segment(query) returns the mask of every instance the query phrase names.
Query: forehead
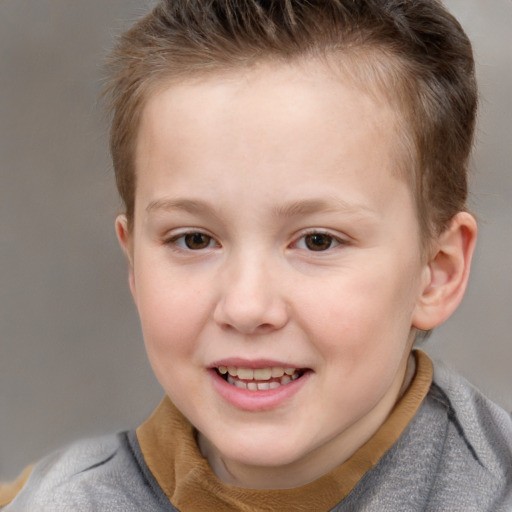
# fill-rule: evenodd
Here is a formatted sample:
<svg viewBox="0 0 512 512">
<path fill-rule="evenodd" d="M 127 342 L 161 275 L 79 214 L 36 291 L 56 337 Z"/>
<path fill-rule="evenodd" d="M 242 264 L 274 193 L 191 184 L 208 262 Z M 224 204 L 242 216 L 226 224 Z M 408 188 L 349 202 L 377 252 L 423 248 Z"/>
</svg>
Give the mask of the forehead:
<svg viewBox="0 0 512 512">
<path fill-rule="evenodd" d="M 349 77 L 336 73 L 324 63 L 309 61 L 285 65 L 268 63 L 247 70 L 226 72 L 168 85 L 150 97 L 143 112 L 136 153 L 137 182 L 138 196 L 142 192 L 154 195 L 154 190 L 171 186 L 176 187 L 195 178 L 199 185 L 210 191 L 218 190 L 221 185 L 218 181 L 219 174 L 235 182 L 235 171 L 238 178 L 242 175 L 248 191 L 262 190 L 279 176 L 294 183 L 294 192 L 307 194 L 313 184 L 329 183 L 328 176 L 343 173 L 345 181 L 365 182 L 365 189 L 359 186 L 359 194 L 371 194 L 380 182 L 396 179 L 399 158 L 398 154 L 397 114 L 384 95 L 377 92 L 370 95 L 360 89 Z M 224 174 L 228 168 L 232 175 Z"/>
<path fill-rule="evenodd" d="M 349 127 L 349 131 L 364 130 L 369 134 L 375 130 L 380 131 L 384 124 L 389 134 L 395 136 L 402 117 L 389 99 L 389 95 L 381 93 L 377 87 L 361 86 L 361 81 L 354 78 L 354 74 L 346 72 L 347 66 L 336 68 L 326 60 L 303 59 L 286 63 L 278 62 L 262 62 L 243 70 L 238 69 L 215 72 L 182 80 L 175 83 L 163 81 L 149 97 L 145 104 L 139 129 L 139 142 L 152 130 L 159 131 L 169 118 L 175 119 L 173 136 L 181 136 L 192 123 L 197 128 L 217 130 L 222 126 L 218 122 L 222 120 L 240 124 L 247 130 L 254 128 L 263 134 L 274 127 L 283 136 L 292 131 L 311 128 L 314 124 L 330 127 L 348 125 L 339 115 L 359 117 L 363 122 Z M 321 134 L 326 137 L 328 130 L 322 129 Z M 315 139 L 315 132 L 311 132 L 311 138 Z"/>
</svg>

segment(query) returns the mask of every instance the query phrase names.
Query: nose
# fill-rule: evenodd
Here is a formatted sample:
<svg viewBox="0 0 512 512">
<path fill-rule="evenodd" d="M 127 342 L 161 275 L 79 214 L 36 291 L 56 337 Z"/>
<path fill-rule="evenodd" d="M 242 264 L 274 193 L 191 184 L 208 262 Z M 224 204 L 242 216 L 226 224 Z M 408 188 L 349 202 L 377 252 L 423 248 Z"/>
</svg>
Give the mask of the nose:
<svg viewBox="0 0 512 512">
<path fill-rule="evenodd" d="M 229 263 L 229 270 L 222 273 L 221 292 L 214 311 L 214 321 L 224 329 L 232 329 L 244 334 L 265 334 L 282 328 L 288 321 L 288 308 L 278 275 L 278 269 L 272 271 L 270 263 L 263 258 L 253 255 L 248 258 L 241 257 L 237 264 Z"/>
</svg>

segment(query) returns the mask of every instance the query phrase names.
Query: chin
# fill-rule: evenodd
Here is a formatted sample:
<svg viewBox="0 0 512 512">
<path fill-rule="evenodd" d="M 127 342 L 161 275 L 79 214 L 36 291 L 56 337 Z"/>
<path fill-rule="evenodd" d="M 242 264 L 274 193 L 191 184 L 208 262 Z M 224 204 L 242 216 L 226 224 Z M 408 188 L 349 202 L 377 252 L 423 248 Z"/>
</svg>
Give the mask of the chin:
<svg viewBox="0 0 512 512">
<path fill-rule="evenodd" d="M 303 458 L 305 454 L 296 450 L 301 442 L 292 442 L 288 439 L 286 445 L 283 441 L 283 435 L 276 435 L 270 439 L 262 439 L 258 441 L 248 442 L 249 436 L 245 436 L 239 441 L 230 436 L 229 443 L 222 443 L 218 445 L 218 449 L 222 457 L 247 466 L 275 468 L 292 464 Z"/>
</svg>

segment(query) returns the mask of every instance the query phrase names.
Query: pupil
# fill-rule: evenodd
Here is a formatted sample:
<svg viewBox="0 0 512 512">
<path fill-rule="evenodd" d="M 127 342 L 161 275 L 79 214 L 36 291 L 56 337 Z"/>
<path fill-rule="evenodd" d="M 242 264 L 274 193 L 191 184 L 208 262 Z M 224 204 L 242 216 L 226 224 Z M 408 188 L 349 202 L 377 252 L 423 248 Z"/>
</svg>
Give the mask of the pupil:
<svg viewBox="0 0 512 512">
<path fill-rule="evenodd" d="M 328 235 L 320 233 L 315 233 L 317 234 L 307 235 L 305 239 L 306 245 L 310 250 L 316 251 L 320 251 L 328 249 L 331 245 L 332 237 Z"/>
<path fill-rule="evenodd" d="M 210 241 L 210 237 L 201 233 L 192 233 L 185 236 L 185 240 L 186 246 L 190 249 L 203 249 L 209 246 Z"/>
</svg>

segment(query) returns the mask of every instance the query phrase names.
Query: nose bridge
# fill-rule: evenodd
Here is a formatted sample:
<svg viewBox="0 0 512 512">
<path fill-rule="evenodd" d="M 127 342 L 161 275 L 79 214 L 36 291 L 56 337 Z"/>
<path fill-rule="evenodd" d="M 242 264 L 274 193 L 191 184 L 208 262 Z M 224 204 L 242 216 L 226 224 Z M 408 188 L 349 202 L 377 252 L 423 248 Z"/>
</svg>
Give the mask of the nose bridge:
<svg viewBox="0 0 512 512">
<path fill-rule="evenodd" d="M 277 263 L 273 261 L 271 257 L 260 252 L 248 250 L 241 250 L 228 257 L 222 275 L 221 292 L 215 312 L 216 321 L 225 327 L 229 326 L 240 332 L 247 334 L 272 330 L 280 328 L 286 323 L 287 315 L 286 303 L 277 279 L 279 271 Z"/>
</svg>

